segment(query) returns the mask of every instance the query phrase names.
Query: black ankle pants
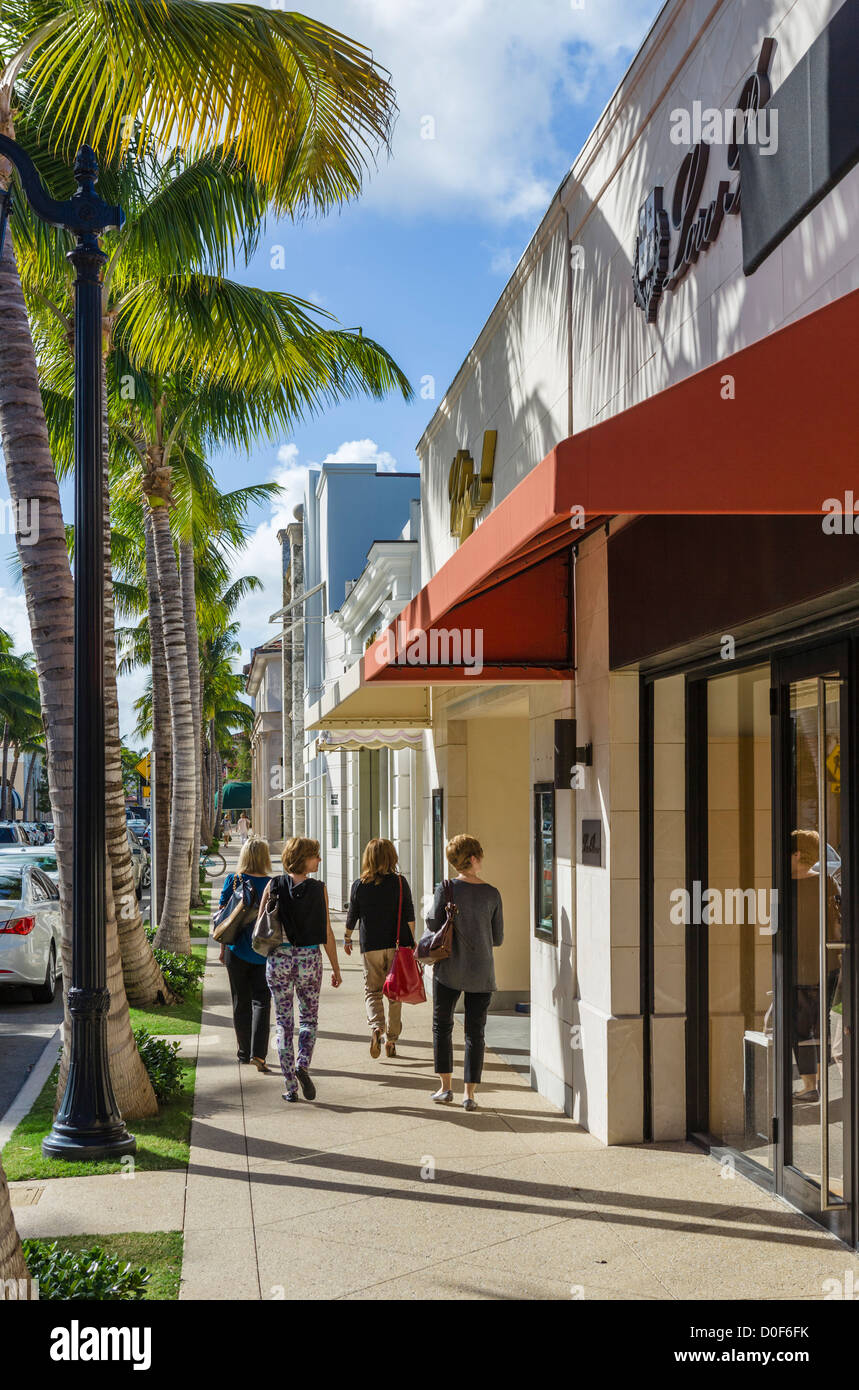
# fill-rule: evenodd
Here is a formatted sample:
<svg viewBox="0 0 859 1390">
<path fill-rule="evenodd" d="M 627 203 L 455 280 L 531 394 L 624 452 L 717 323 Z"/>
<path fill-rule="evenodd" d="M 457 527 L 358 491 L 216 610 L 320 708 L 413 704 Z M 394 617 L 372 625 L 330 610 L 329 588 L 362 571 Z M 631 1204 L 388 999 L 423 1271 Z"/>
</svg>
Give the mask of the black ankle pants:
<svg viewBox="0 0 859 1390">
<path fill-rule="evenodd" d="M 475 993 L 465 992 L 465 1037 L 464 1082 L 478 1084 L 481 1079 L 485 1047 L 484 1035 L 486 1019 L 492 993 Z M 443 985 L 433 978 L 433 1033 L 435 1070 L 439 1074 L 451 1073 L 453 1069 L 453 1022 L 455 1006 L 462 992 Z"/>
</svg>

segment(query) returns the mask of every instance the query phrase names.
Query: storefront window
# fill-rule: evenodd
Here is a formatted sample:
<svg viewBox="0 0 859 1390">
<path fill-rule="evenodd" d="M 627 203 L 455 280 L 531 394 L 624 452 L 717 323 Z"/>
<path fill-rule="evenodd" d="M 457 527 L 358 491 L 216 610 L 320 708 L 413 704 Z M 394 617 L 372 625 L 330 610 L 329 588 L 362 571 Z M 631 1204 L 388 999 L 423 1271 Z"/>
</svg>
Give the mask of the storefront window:
<svg viewBox="0 0 859 1390">
<path fill-rule="evenodd" d="M 774 1052 L 773 951 L 779 916 L 772 878 L 770 666 L 764 665 L 707 682 L 707 881 L 698 900 L 693 884 L 693 922 L 700 917 L 708 932 L 709 1044 L 709 1129 L 714 1137 L 766 1167 L 772 1168 L 771 1118 L 774 1113 Z"/>
<path fill-rule="evenodd" d="M 535 786 L 534 804 L 535 868 L 535 934 L 552 942 L 555 938 L 555 803 L 554 790 L 550 783 Z"/>
</svg>

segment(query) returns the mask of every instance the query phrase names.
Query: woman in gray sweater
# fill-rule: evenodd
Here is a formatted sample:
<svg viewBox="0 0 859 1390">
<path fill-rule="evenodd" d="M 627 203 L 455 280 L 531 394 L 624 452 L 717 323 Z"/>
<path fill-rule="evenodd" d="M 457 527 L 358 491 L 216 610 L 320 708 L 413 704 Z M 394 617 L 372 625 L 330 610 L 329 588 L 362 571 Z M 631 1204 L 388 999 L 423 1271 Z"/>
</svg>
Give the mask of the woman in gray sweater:
<svg viewBox="0 0 859 1390">
<path fill-rule="evenodd" d="M 465 1011 L 464 1110 L 475 1111 L 474 1088 L 481 1078 L 485 1046 L 484 1037 L 486 1018 L 495 983 L 493 951 L 503 942 L 502 902 L 499 891 L 478 877 L 484 855 L 480 844 L 473 836 L 457 835 L 446 844 L 446 857 L 459 874 L 451 883 L 455 909 L 451 956 L 433 967 L 433 1029 L 435 1069 L 441 1080 L 441 1088 L 432 1095 L 433 1102 L 447 1104 L 453 1101 L 452 1081 L 453 1057 L 452 1037 L 454 1009 L 460 995 L 464 992 Z M 442 927 L 445 917 L 444 885 L 439 885 L 427 923 L 428 932 L 433 933 Z"/>
</svg>

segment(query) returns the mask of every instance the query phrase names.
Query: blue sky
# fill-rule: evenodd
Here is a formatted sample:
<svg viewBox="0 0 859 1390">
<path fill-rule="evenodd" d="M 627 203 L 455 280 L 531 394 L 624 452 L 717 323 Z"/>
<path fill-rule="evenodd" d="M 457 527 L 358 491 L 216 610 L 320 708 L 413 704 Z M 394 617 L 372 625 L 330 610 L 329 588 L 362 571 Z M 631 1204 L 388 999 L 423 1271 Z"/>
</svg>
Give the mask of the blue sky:
<svg viewBox="0 0 859 1390">
<path fill-rule="evenodd" d="M 274 538 L 301 494 L 307 466 L 329 457 L 376 459 L 383 468 L 416 469 L 415 445 L 495 302 L 553 195 L 661 6 L 654 0 L 488 0 L 321 0 L 307 11 L 366 44 L 390 71 L 400 106 L 391 159 L 383 158 L 361 201 L 319 223 L 268 226 L 253 262 L 235 275 L 263 287 L 281 289 L 316 302 L 349 327 L 359 325 L 391 352 L 417 389 L 414 402 L 353 400 L 269 440 L 261 439 L 250 458 L 223 452 L 211 461 L 223 489 L 275 478 L 285 486 L 278 505 L 255 511 L 249 544 L 235 570 L 263 578 L 266 592 L 248 599 L 239 614 L 245 651 L 271 634 L 265 619 L 277 607 L 279 551 Z M 0 608 L 20 650 L 29 645 L 23 596 L 7 575 L 11 538 L 0 534 Z M 133 738 L 132 702 L 142 682 L 134 676 L 121 685 L 122 735 Z M 436 401 L 420 398 L 420 380 L 435 377 Z M 285 269 L 272 269 L 272 250 L 283 246 Z M 71 520 L 72 494 L 64 488 L 64 509 Z M 0 476 L 0 499 L 9 496 Z"/>
</svg>

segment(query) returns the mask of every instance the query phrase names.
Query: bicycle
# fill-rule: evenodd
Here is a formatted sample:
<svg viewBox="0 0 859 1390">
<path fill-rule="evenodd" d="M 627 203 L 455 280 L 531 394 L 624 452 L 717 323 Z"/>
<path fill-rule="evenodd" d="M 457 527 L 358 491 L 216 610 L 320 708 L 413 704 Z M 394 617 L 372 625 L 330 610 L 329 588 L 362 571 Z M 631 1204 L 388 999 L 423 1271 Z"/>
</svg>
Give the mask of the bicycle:
<svg viewBox="0 0 859 1390">
<path fill-rule="evenodd" d="M 216 851 L 203 850 L 200 854 L 200 866 L 208 877 L 214 878 L 226 873 L 226 861 L 223 855 Z"/>
</svg>

